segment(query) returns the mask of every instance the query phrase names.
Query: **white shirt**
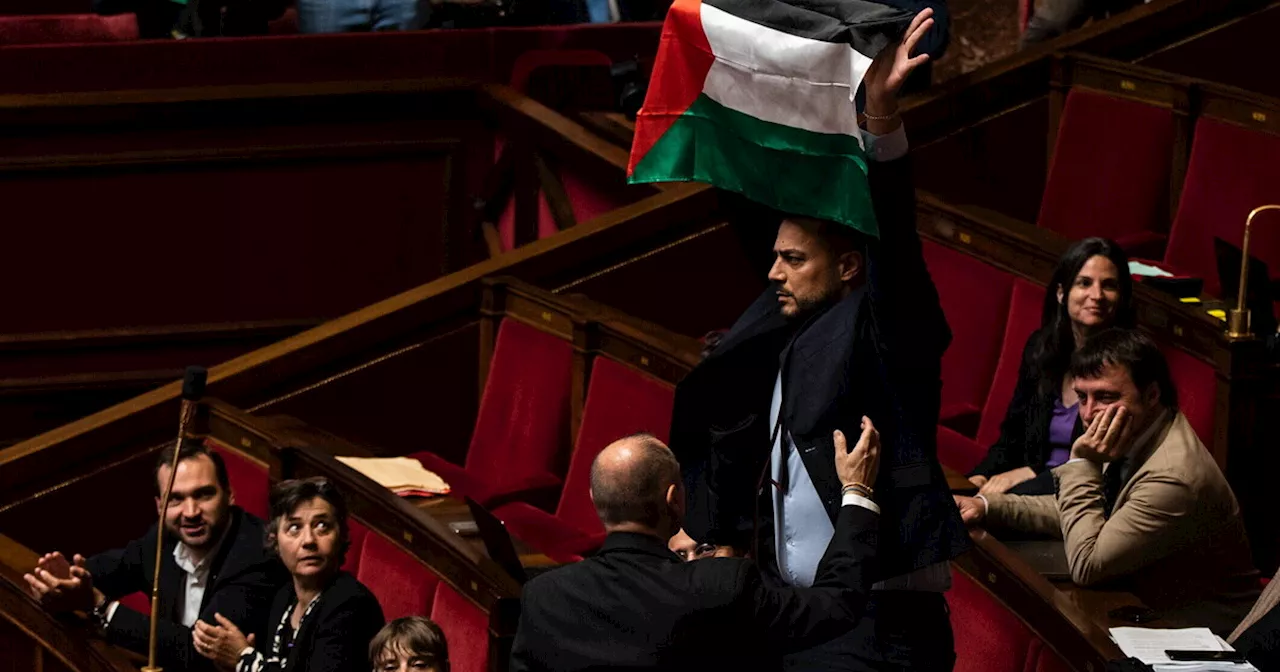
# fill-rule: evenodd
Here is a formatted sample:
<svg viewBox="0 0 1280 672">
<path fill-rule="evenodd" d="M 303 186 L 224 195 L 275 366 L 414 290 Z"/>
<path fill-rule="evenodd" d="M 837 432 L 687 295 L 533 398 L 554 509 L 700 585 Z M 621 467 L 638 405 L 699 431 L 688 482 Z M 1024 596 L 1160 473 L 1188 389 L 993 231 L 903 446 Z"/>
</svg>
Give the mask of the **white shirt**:
<svg viewBox="0 0 1280 672">
<path fill-rule="evenodd" d="M 208 586 L 212 558 L 217 550 L 216 546 L 198 562 L 194 561 L 190 549 L 180 541 L 174 548 L 173 557 L 175 562 L 186 574 L 184 581 L 184 589 L 181 600 L 181 624 L 191 628 L 199 617 L 204 594 Z"/>
</svg>

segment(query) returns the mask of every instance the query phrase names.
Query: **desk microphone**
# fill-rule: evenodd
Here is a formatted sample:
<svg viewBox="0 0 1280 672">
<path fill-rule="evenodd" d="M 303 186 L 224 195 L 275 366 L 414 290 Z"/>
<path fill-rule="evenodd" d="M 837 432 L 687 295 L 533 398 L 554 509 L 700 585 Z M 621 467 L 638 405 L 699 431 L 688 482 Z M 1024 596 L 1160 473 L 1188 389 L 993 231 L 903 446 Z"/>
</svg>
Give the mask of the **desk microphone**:
<svg viewBox="0 0 1280 672">
<path fill-rule="evenodd" d="M 207 371 L 204 367 L 189 366 L 184 373 L 178 435 L 174 445 L 169 478 L 162 495 L 157 532 L 155 555 L 155 569 L 150 597 L 150 628 L 147 666 L 142 668 L 142 672 L 163 672 L 156 664 L 158 609 L 158 599 L 164 530 L 164 521 L 172 488 L 175 482 L 181 446 L 189 424 L 194 418 L 198 402 L 203 397 L 207 380 Z"/>
</svg>

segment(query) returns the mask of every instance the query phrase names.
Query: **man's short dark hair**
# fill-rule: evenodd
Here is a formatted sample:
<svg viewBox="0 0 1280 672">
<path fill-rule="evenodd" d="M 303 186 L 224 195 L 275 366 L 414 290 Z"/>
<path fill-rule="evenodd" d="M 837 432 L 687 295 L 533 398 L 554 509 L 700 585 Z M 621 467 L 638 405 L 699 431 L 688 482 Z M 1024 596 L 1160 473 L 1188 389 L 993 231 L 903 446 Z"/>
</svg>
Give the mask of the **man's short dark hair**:
<svg viewBox="0 0 1280 672">
<path fill-rule="evenodd" d="M 267 530 L 267 549 L 273 553 L 278 553 L 278 540 L 276 535 L 281 520 L 291 516 L 302 503 L 318 498 L 328 503 L 332 507 L 339 534 L 339 564 L 343 563 L 349 544 L 349 533 L 348 510 L 345 500 L 340 491 L 325 477 L 312 477 L 304 479 L 293 479 L 282 481 L 273 488 L 270 494 L 270 520 Z"/>
<path fill-rule="evenodd" d="M 387 648 L 407 655 L 411 658 L 420 657 L 430 666 L 444 672 L 448 672 L 449 666 L 447 641 L 441 628 L 428 618 L 420 616 L 410 616 L 398 618 L 384 625 L 371 641 L 368 652 L 371 669 L 377 670 L 381 655 Z"/>
<path fill-rule="evenodd" d="M 1177 408 L 1177 391 L 1172 381 L 1169 367 L 1166 358 L 1155 342 L 1141 332 L 1133 329 L 1112 328 L 1089 337 L 1071 358 L 1070 372 L 1073 378 L 1086 379 L 1097 379 L 1108 365 L 1123 366 L 1129 373 L 1139 391 L 1145 391 L 1152 382 L 1158 385 L 1160 392 L 1160 403 L 1167 408 Z"/>
<path fill-rule="evenodd" d="M 849 226 L 827 220 L 804 216 L 784 216 L 783 219 L 791 221 L 808 229 L 815 235 L 824 241 L 834 256 L 838 257 L 843 254 L 857 252 L 865 258 L 867 255 L 870 237 Z"/>
<path fill-rule="evenodd" d="M 229 478 L 223 458 L 216 452 L 207 447 L 203 442 L 193 439 L 183 439 L 179 448 L 178 463 L 203 456 L 208 457 L 212 462 L 215 468 L 215 475 L 218 484 L 225 494 L 230 492 Z M 153 483 L 156 489 L 156 497 L 163 496 L 166 483 L 162 485 L 159 481 L 159 474 L 162 467 L 168 466 L 173 463 L 173 455 L 172 446 L 166 445 L 159 453 L 157 460 L 153 468 Z"/>
<path fill-rule="evenodd" d="M 619 440 L 635 442 L 640 454 L 627 473 L 601 473 L 598 464 L 593 465 L 591 472 L 591 493 L 598 515 L 606 526 L 633 523 L 654 527 L 661 522 L 665 501 L 666 485 L 680 482 L 680 467 L 673 454 L 663 443 L 650 433 L 640 432 Z"/>
</svg>

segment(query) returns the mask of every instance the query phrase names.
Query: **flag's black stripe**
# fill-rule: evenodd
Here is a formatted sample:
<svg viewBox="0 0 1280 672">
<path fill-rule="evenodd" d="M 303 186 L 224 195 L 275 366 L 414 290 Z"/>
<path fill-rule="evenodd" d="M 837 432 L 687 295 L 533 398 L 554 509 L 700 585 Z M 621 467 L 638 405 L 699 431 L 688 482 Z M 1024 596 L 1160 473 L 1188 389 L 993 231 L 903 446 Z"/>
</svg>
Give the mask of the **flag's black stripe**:
<svg viewBox="0 0 1280 672">
<path fill-rule="evenodd" d="M 873 57 L 889 42 L 899 38 L 912 19 L 913 13 L 887 5 L 865 0 L 702 0 L 703 4 L 712 6 L 731 14 L 774 30 L 805 38 L 828 42 L 849 44 L 865 56 Z"/>
</svg>

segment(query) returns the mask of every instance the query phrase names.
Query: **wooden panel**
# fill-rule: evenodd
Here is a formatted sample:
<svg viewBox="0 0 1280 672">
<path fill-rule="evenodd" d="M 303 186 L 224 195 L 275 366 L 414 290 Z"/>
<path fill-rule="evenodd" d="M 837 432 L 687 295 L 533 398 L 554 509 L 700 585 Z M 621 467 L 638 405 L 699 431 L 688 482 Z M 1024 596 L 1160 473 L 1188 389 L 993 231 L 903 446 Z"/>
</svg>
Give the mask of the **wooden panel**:
<svg viewBox="0 0 1280 672">
<path fill-rule="evenodd" d="M 1263 45 L 1270 44 L 1280 29 L 1280 4 L 1272 3 L 1268 7 L 1229 22 L 1185 40 L 1179 41 L 1138 59 L 1137 62 L 1148 67 L 1234 86 L 1265 95 L 1280 97 L 1280 81 L 1268 68 L 1243 66 L 1254 61 Z"/>
<path fill-rule="evenodd" d="M 5 652 L 0 658 L 0 672 L 29 672 L 38 671 L 43 672 L 41 650 L 29 636 L 15 624 L 7 620 L 0 618 L 0 651 Z"/>
</svg>

